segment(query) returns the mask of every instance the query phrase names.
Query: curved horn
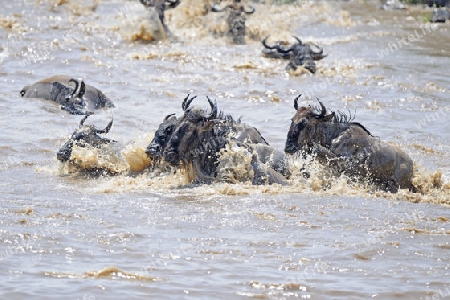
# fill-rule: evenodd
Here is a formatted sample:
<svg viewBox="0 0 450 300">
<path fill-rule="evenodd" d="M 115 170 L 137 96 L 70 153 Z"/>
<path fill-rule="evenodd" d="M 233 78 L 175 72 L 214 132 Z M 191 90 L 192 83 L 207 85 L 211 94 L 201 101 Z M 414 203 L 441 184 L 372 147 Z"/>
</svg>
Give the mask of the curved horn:
<svg viewBox="0 0 450 300">
<path fill-rule="evenodd" d="M 71 96 L 75 95 L 77 92 L 78 91 L 79 91 L 80 84 L 78 80 L 71 78 L 69 81 L 70 84 L 71 82 L 75 83 L 75 86 L 72 92 Z"/>
<path fill-rule="evenodd" d="M 301 94 L 295 98 L 294 101 L 294 107 L 297 112 L 298 109 L 298 99 L 303 95 Z"/>
<path fill-rule="evenodd" d="M 79 124 L 80 127 L 83 126 L 84 123 L 89 116 L 93 114 L 92 112 L 90 112 L 86 113 L 86 114 L 80 122 L 80 126 Z"/>
<path fill-rule="evenodd" d="M 268 34 L 262 41 L 263 46 L 268 49 L 275 49 L 278 47 L 274 46 L 271 46 L 267 45 L 266 41 L 269 36 Z"/>
<path fill-rule="evenodd" d="M 183 100 L 182 104 L 182 108 L 185 112 L 188 109 L 191 103 L 197 96 L 193 96 L 190 100 L 189 98 L 190 94 L 188 94 L 186 98 Z"/>
<path fill-rule="evenodd" d="M 109 132 L 113 124 L 113 118 L 106 127 L 105 129 L 101 130 L 95 129 L 95 132 L 99 134 L 105 134 Z"/>
<path fill-rule="evenodd" d="M 164 119 L 164 121 L 166 121 L 171 117 L 175 115 L 175 113 L 174 113 L 167 115 Z"/>
<path fill-rule="evenodd" d="M 205 118 L 207 118 L 207 120 L 211 120 L 217 118 L 217 103 L 215 100 L 214 102 L 207 96 L 208 101 L 211 107 L 211 112 L 209 116 Z"/>
<path fill-rule="evenodd" d="M 293 36 L 298 42 L 299 45 L 302 45 L 302 41 L 296 36 Z"/>
<path fill-rule="evenodd" d="M 321 110 L 320 117 L 324 117 L 326 113 L 326 109 L 322 102 L 316 97 L 316 98 L 320 105 L 321 106 Z"/>
</svg>

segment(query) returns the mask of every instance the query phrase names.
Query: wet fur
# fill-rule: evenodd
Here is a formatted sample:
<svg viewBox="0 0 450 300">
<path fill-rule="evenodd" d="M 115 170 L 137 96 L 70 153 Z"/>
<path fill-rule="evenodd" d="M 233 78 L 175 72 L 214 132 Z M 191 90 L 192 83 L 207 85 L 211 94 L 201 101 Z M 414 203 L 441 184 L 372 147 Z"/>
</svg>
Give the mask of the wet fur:
<svg viewBox="0 0 450 300">
<path fill-rule="evenodd" d="M 332 113 L 327 115 L 326 111 L 313 107 L 301 107 L 296 110 L 296 114 L 293 118 L 287 137 L 285 151 L 290 154 L 299 153 L 306 155 L 313 155 L 320 163 L 329 167 L 338 174 L 345 174 L 355 178 L 364 178 L 369 179 L 384 190 L 395 192 L 400 188 L 412 189 L 413 163 L 406 153 L 395 147 L 383 142 L 378 138 L 373 136 L 361 123 L 349 122 L 353 117 L 342 113 Z"/>
</svg>

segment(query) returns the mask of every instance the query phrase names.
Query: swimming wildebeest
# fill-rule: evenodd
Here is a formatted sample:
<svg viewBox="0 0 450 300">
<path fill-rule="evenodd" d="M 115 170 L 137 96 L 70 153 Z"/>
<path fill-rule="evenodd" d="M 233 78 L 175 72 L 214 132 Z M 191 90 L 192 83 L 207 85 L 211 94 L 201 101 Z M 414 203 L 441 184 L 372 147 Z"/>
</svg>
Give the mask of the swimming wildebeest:
<svg viewBox="0 0 450 300">
<path fill-rule="evenodd" d="M 73 147 L 75 145 L 81 147 L 94 147 L 99 148 L 103 145 L 108 144 L 115 141 L 100 136 L 99 134 L 104 134 L 108 133 L 112 126 L 114 120 L 111 120 L 105 129 L 101 130 L 97 129 L 94 125 L 84 125 L 84 123 L 89 115 L 88 113 L 81 121 L 78 129 L 75 130 L 69 139 L 60 149 L 57 154 L 57 159 L 62 162 L 65 162 L 69 160 L 71 156 Z"/>
<path fill-rule="evenodd" d="M 228 19 L 229 32 L 232 37 L 234 44 L 241 45 L 245 45 L 245 19 L 246 21 L 245 15 L 253 14 L 255 11 L 254 7 L 250 6 L 248 11 L 242 3 L 241 5 L 241 0 L 234 0 L 232 4 L 227 5 L 223 8 L 219 8 L 215 3 L 212 7 L 212 12 L 220 12 L 224 11 L 228 8 L 230 10 L 229 14 Z"/>
<path fill-rule="evenodd" d="M 450 20 L 450 11 L 448 8 L 444 7 L 442 8 L 434 8 L 434 10 L 430 21 L 433 23 L 444 23 L 448 20 Z"/>
<path fill-rule="evenodd" d="M 278 42 L 275 46 L 271 46 L 266 43 L 268 36 L 266 36 L 262 41 L 262 43 L 265 48 L 262 52 L 265 56 L 273 58 L 278 58 L 289 59 L 290 61 L 286 67 L 287 71 L 292 70 L 296 70 L 298 66 L 302 66 L 307 69 L 312 73 L 316 73 L 316 66 L 315 62 L 322 59 L 328 55 L 323 54 L 323 49 L 316 45 L 303 44 L 299 38 L 294 36 L 298 43 L 296 43 L 287 48 L 283 48 L 282 45 L 285 42 Z"/>
<path fill-rule="evenodd" d="M 228 170 L 243 168 L 251 169 L 251 178 L 245 178 L 251 180 L 253 184 L 276 183 L 285 183 L 285 177 L 281 174 L 290 175 L 285 155 L 280 151 L 276 151 L 266 142 L 257 129 L 243 123 L 239 120 L 234 120 L 231 116 L 225 115 L 217 110 L 217 104 L 208 98 L 211 109 L 211 113 L 199 108 L 191 108 L 190 104 L 195 97 L 191 98 L 186 97 L 183 102 L 182 107 L 184 111 L 184 115 L 178 119 L 163 151 L 163 159 L 174 166 L 182 165 L 192 174 L 191 181 L 198 183 L 206 183 L 223 180 L 230 181 L 231 177 L 224 178 L 219 175 L 221 161 L 227 152 L 240 151 L 246 155 L 248 164 L 242 161 L 232 162 L 223 167 Z M 233 179 L 239 181 L 244 179 L 234 177 Z"/>
<path fill-rule="evenodd" d="M 153 7 L 158 14 L 159 18 L 160 21 L 167 35 L 170 32 L 164 20 L 164 14 L 167 8 L 174 8 L 178 6 L 180 4 L 180 0 L 139 0 L 141 4 L 148 8 Z"/>
<path fill-rule="evenodd" d="M 66 110 L 72 114 L 88 114 L 97 109 L 115 107 L 111 100 L 106 97 L 101 91 L 92 86 L 85 84 L 83 80 L 78 80 L 68 76 L 58 75 L 37 82 L 30 86 L 25 86 L 20 92 L 20 97 L 31 98 L 41 98 L 59 103 L 62 109 Z"/>
<path fill-rule="evenodd" d="M 373 135 L 360 123 L 352 122 L 352 118 L 342 113 L 328 113 L 325 107 L 319 100 L 320 108 L 308 107 L 298 107 L 298 99 L 301 95 L 294 99 L 294 106 L 296 113 L 292 121 L 287 137 L 285 148 L 285 152 L 289 154 L 300 153 L 304 155 L 313 155 L 322 164 L 328 166 L 339 174 L 343 173 L 352 177 L 369 179 L 384 190 L 395 192 L 400 188 L 412 189 L 413 163 L 407 154 L 398 148 L 383 142 Z"/>
</svg>

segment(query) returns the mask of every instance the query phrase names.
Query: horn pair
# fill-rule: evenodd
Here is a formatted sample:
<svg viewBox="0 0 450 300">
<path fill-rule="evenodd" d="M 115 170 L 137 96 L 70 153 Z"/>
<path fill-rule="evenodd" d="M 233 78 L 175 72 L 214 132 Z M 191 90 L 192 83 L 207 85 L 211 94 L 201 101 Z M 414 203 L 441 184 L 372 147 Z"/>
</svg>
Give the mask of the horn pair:
<svg viewBox="0 0 450 300">
<path fill-rule="evenodd" d="M 283 53 L 287 53 L 291 51 L 298 45 L 302 45 L 302 41 L 298 38 L 299 37 L 293 36 L 298 42 L 298 43 L 293 45 L 287 49 L 282 48 L 281 43 L 282 42 L 278 42 L 275 46 L 271 46 L 267 45 L 266 41 L 269 36 L 266 36 L 262 41 L 263 46 L 269 49 L 276 49 L 278 52 Z"/>
<path fill-rule="evenodd" d="M 210 115 L 205 118 L 208 120 L 209 120 L 217 118 L 217 103 L 215 100 L 214 102 L 207 96 L 208 101 L 211 107 L 211 111 Z M 192 102 L 197 96 L 193 96 L 193 97 L 189 99 L 190 94 L 188 94 L 186 98 L 183 100 L 182 104 L 182 108 L 185 112 L 187 110 Z"/>
</svg>

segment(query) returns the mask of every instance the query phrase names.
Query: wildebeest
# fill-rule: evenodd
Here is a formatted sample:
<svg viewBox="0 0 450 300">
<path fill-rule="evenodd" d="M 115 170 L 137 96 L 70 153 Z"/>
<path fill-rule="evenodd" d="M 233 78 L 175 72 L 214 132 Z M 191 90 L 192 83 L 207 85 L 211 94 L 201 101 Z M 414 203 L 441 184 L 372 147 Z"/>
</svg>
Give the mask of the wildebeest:
<svg viewBox="0 0 450 300">
<path fill-rule="evenodd" d="M 97 129 L 94 125 L 84 125 L 84 123 L 90 114 L 87 114 L 80 122 L 79 128 L 75 130 L 69 139 L 60 149 L 57 153 L 57 159 L 62 162 L 66 162 L 70 159 L 74 145 L 81 147 L 87 147 L 87 146 L 99 148 L 103 145 L 108 144 L 115 141 L 102 137 L 98 134 L 104 134 L 108 133 L 111 128 L 113 124 L 113 120 L 111 120 L 105 129 L 101 130 Z"/>
<path fill-rule="evenodd" d="M 83 80 L 77 79 L 67 76 L 61 75 L 57 75 L 37 82 L 30 86 L 25 86 L 20 92 L 20 97 L 31 98 L 41 98 L 59 103 L 63 109 L 68 111 L 72 114 L 88 114 L 97 109 L 115 107 L 111 100 L 106 97 L 101 91 L 92 86 L 85 84 Z"/>
<path fill-rule="evenodd" d="M 139 0 L 141 4 L 148 8 L 153 7 L 158 14 L 159 18 L 160 21 L 167 35 L 170 32 L 164 20 L 164 14 L 167 8 L 174 8 L 178 6 L 180 4 L 180 0 Z"/>
<path fill-rule="evenodd" d="M 322 59 L 328 55 L 323 53 L 323 49 L 316 45 L 303 44 L 299 38 L 294 36 L 298 43 L 296 43 L 287 48 L 283 48 L 282 44 L 285 44 L 285 42 L 278 42 L 275 46 L 271 46 L 266 43 L 268 36 L 266 36 L 262 41 L 262 43 L 265 48 L 262 52 L 265 56 L 273 58 L 278 58 L 289 59 L 290 61 L 286 67 L 286 71 L 292 70 L 296 70 L 298 66 L 302 66 L 307 69 L 312 73 L 316 73 L 316 66 L 315 62 Z"/>
<path fill-rule="evenodd" d="M 289 171 L 285 155 L 269 146 L 258 130 L 218 111 L 217 104 L 208 98 L 211 109 L 210 114 L 201 108 L 189 107 L 194 97 L 190 99 L 186 97 L 183 102 L 182 107 L 185 113 L 177 121 L 163 151 L 163 159 L 175 167 L 181 164 L 193 174 L 191 181 L 198 183 L 206 183 L 231 179 L 222 177 L 219 173 L 222 169 L 246 168 L 251 170 L 251 180 L 253 184 L 276 183 L 285 183 L 285 178 L 281 173 L 288 175 Z M 225 166 L 221 166 L 220 162 L 229 152 L 238 151 L 247 157 L 247 164 L 242 161 L 229 164 Z M 243 178 L 233 178 L 238 181 Z"/>
<path fill-rule="evenodd" d="M 232 37 L 234 44 L 239 45 L 245 45 L 245 31 L 246 33 L 245 24 L 245 19 L 246 21 L 245 15 L 252 14 L 255 12 L 255 7 L 249 6 L 249 10 L 246 9 L 244 5 L 241 4 L 241 0 L 234 0 L 233 3 L 221 8 L 215 4 L 211 7 L 213 12 L 220 12 L 224 11 L 228 8 L 230 10 L 229 14 L 228 19 L 229 32 Z"/>
<path fill-rule="evenodd" d="M 448 8 L 442 7 L 444 8 L 434 8 L 434 10 L 430 21 L 434 23 L 444 23 L 448 20 L 450 20 L 450 12 Z"/>
<path fill-rule="evenodd" d="M 304 155 L 313 155 L 322 164 L 327 166 L 338 174 L 345 174 L 355 178 L 369 179 L 375 184 L 385 190 L 395 192 L 400 188 L 405 189 L 412 189 L 413 163 L 407 154 L 398 148 L 383 142 L 378 138 L 373 136 L 361 123 L 352 122 L 352 118 L 342 113 L 328 113 L 325 107 L 319 100 L 320 108 L 310 107 L 298 107 L 298 99 L 301 95 L 294 99 L 295 115 L 292 119 L 285 146 L 285 152 L 289 154 L 300 153 Z"/>
</svg>

